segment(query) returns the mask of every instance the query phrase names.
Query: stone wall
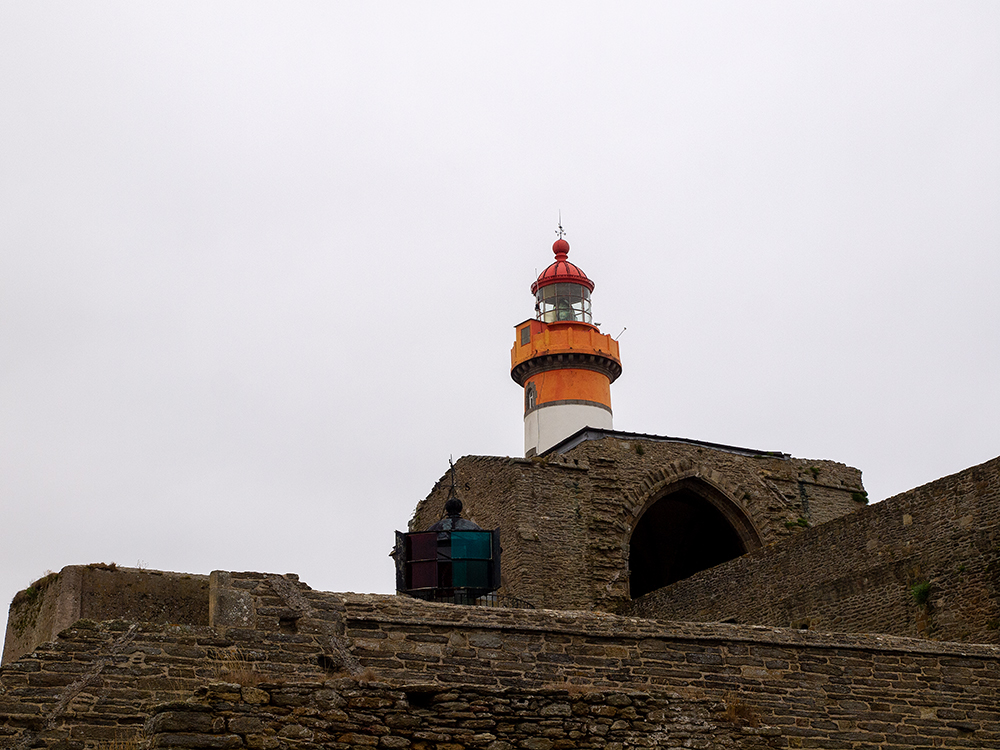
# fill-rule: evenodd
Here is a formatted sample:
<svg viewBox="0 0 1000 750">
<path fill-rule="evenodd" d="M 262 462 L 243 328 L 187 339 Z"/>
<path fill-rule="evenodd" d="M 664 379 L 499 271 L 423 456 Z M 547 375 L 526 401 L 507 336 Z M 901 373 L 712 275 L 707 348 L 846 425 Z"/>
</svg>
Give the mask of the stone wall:
<svg viewBox="0 0 1000 750">
<path fill-rule="evenodd" d="M 342 750 L 365 747 L 458 750 L 469 747 L 490 750 L 559 750 L 565 748 L 597 748 L 608 750 L 641 747 L 691 747 L 731 749 L 779 747 L 779 729 L 759 726 L 758 718 L 734 697 L 727 703 L 701 698 L 685 698 L 675 693 L 632 691 L 586 691 L 424 687 L 402 691 L 383 683 L 339 679 L 327 682 L 243 687 L 237 684 L 212 684 L 199 691 L 198 698 L 184 705 L 172 704 L 158 708 L 146 725 L 148 748 L 258 748 L 308 746 Z"/>
<path fill-rule="evenodd" d="M 197 688 L 218 680 L 256 681 L 264 671 L 271 679 L 326 680 L 333 672 L 318 658 L 322 650 L 312 637 L 291 634 L 242 631 L 233 639 L 207 626 L 142 624 L 114 621 L 99 623 L 81 620 L 36 650 L 0 668 L 0 748 L 48 747 L 57 750 L 80 750 L 107 747 L 117 741 L 123 749 L 138 736 L 151 709 L 162 702 L 188 699 Z"/>
<path fill-rule="evenodd" d="M 57 574 L 50 574 L 17 594 L 10 605 L 7 628 L 1 664 L 5 664 L 32 650 L 35 646 L 54 639 L 57 633 L 80 619 L 100 620 L 119 619 L 142 622 L 208 625 L 208 576 L 118 567 L 101 563 L 82 566 L 67 566 Z"/>
<path fill-rule="evenodd" d="M 843 632 L 885 633 L 955 641 L 1000 643 L 1000 457 L 907 492 L 802 533 L 780 545 L 762 549 L 652 593 L 632 603 L 624 611 L 637 616 L 700 621 L 727 621 Z"/>
<path fill-rule="evenodd" d="M 32 652 L 0 668 L 0 748 L 26 747 L 93 748 L 119 740 L 134 738 L 142 728 L 144 716 L 153 706 L 165 700 L 186 698 L 197 685 L 218 677 L 218 666 L 209 657 L 214 648 L 224 647 L 216 633 L 207 627 L 175 626 L 144 626 L 120 621 L 100 623 L 82 620 Z"/>
<path fill-rule="evenodd" d="M 1000 646 L 962 644 L 883 636 L 853 635 L 723 624 L 660 622 L 595 612 L 495 609 L 428 603 L 401 597 L 315 592 L 294 577 L 250 573 L 214 573 L 210 594 L 215 627 L 80 622 L 40 649 L 0 669 L 0 747 L 92 750 L 135 735 L 156 704 L 195 696 L 197 700 L 158 710 L 168 716 L 150 725 L 153 747 L 183 747 L 279 749 L 329 742 L 331 747 L 420 747 L 423 742 L 449 747 L 560 747 L 618 742 L 640 746 L 640 729 L 656 728 L 645 746 L 710 747 L 709 733 L 734 747 L 987 747 L 1000 745 Z M 182 732 L 178 711 L 209 714 Z M 219 680 L 247 687 L 214 689 Z M 421 726 L 404 723 L 406 714 L 419 717 Z M 741 724 L 757 724 L 757 734 Z"/>
<path fill-rule="evenodd" d="M 299 626 L 312 630 L 334 621 L 362 673 L 406 691 L 436 684 L 461 692 L 471 688 L 490 691 L 543 691 L 563 688 L 580 693 L 629 691 L 670 692 L 720 705 L 728 702 L 775 731 L 777 747 L 899 748 L 934 744 L 945 747 L 988 747 L 1000 744 L 1000 647 L 870 635 L 826 634 L 809 631 L 723 624 L 665 622 L 600 613 L 497 609 L 429 603 L 402 597 L 315 592 L 297 582 L 297 590 L 307 604 Z M 232 573 L 229 582 L 262 602 L 260 617 L 240 623 L 245 628 L 271 628 L 290 614 L 284 596 L 276 596 L 266 576 L 255 579 Z M 329 647 L 320 639 L 323 660 Z"/>
<path fill-rule="evenodd" d="M 684 482 L 698 482 L 724 499 L 746 518 L 759 545 L 770 544 L 863 507 L 866 500 L 859 470 L 835 462 L 791 458 L 781 454 L 717 447 L 690 441 L 670 441 L 616 433 L 603 439 L 586 441 L 564 453 L 529 459 L 468 456 L 456 462 L 458 493 L 466 506 L 465 516 L 487 529 L 500 528 L 503 552 L 502 593 L 527 601 L 540 608 L 616 610 L 629 601 L 629 541 L 636 524 L 652 503 Z M 446 473 L 416 509 L 409 530 L 424 530 L 441 518 L 450 487 L 450 475 Z"/>
</svg>

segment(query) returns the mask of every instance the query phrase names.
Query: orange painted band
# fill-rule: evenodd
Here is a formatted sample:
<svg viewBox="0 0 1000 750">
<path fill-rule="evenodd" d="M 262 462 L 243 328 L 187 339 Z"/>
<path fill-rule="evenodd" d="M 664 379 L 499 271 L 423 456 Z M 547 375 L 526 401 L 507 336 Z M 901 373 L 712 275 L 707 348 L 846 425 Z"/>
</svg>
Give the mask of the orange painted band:
<svg viewBox="0 0 1000 750">
<path fill-rule="evenodd" d="M 610 409 L 611 405 L 610 380 L 606 374 L 592 370 L 578 369 L 555 369 L 536 373 L 529 378 L 525 384 L 525 389 L 534 388 L 533 398 L 525 399 L 537 406 L 558 401 L 582 401 L 600 404 Z"/>
</svg>

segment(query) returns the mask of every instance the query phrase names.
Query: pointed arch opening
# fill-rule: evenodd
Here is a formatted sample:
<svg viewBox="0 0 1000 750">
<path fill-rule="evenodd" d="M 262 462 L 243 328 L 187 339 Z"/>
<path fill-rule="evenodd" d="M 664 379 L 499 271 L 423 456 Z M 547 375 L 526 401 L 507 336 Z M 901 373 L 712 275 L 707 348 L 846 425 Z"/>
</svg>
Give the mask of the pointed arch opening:
<svg viewBox="0 0 1000 750">
<path fill-rule="evenodd" d="M 633 599 L 739 556 L 761 546 L 761 540 L 749 518 L 735 502 L 718 489 L 695 477 L 680 481 L 661 491 L 647 503 L 634 526 L 629 543 L 629 581 L 630 595 Z"/>
</svg>

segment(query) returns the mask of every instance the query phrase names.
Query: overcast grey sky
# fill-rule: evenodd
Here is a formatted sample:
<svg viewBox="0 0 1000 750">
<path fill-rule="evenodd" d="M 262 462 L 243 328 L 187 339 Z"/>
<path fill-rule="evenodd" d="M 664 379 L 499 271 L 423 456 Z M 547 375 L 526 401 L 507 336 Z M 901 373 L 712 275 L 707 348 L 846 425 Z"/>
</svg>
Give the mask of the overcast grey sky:
<svg viewBox="0 0 1000 750">
<path fill-rule="evenodd" d="M 559 210 L 577 263 L 595 280 L 594 319 L 621 341 L 624 374 L 613 387 L 616 429 L 687 437 L 842 461 L 861 468 L 871 497 L 880 499 L 1000 454 L 1000 300 L 1000 3 L 993 2 L 385 3 L 57 3 L 7 0 L 0 7 L 0 584 L 3 615 L 12 595 L 51 568 L 100 561 L 200 573 L 218 569 L 296 572 L 315 589 L 390 592 L 392 536 L 447 468 L 448 454 L 520 455 L 522 448 L 521 394 L 508 375 L 514 325 L 532 315 L 531 280 L 548 263 Z"/>
</svg>

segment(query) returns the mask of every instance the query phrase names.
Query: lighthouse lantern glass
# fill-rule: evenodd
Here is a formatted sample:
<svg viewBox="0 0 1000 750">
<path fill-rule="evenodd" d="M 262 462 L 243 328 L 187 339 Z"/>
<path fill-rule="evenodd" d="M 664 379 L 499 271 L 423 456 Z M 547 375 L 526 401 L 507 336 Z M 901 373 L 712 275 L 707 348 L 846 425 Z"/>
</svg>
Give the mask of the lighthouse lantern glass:
<svg viewBox="0 0 1000 750">
<path fill-rule="evenodd" d="M 535 294 L 541 321 L 548 323 L 563 321 L 574 321 L 588 323 L 592 323 L 590 291 L 585 286 L 571 283 L 557 283 L 539 288 Z"/>
</svg>

